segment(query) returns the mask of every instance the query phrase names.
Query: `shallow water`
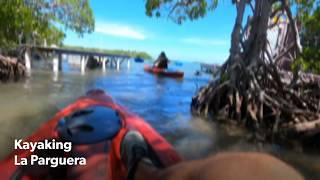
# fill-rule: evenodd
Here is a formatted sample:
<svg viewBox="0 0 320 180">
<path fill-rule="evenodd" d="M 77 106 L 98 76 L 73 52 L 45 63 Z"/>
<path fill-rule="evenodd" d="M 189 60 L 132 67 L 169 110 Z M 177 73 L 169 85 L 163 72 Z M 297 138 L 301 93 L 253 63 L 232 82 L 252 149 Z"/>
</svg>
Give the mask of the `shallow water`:
<svg viewBox="0 0 320 180">
<path fill-rule="evenodd" d="M 173 66 L 170 68 L 185 70 L 185 78 L 181 80 L 157 77 L 143 71 L 143 64 L 137 63 L 132 63 L 129 71 L 125 66 L 119 71 L 112 69 L 107 69 L 106 73 L 99 70 L 95 71 L 87 71 L 85 75 L 80 74 L 79 69 L 74 69 L 64 62 L 63 71 L 58 76 L 54 76 L 50 71 L 41 71 L 33 70 L 31 77 L 24 81 L 0 85 L 0 146 L 6 148 L 1 148 L 0 153 L 0 159 L 2 159 L 12 150 L 14 139 L 18 138 L 22 138 L 33 132 L 39 125 L 52 117 L 56 112 L 72 102 L 87 91 L 94 88 L 98 88 L 103 89 L 111 95 L 116 101 L 142 117 L 148 122 L 167 139 L 171 142 L 178 151 L 187 159 L 195 159 L 204 157 L 222 151 L 261 151 L 270 152 L 293 165 L 309 177 L 320 179 L 320 155 L 307 154 L 284 149 L 274 145 L 266 145 L 262 147 L 252 144 L 247 143 L 243 137 L 245 133 L 240 130 L 235 128 L 230 130 L 191 116 L 190 111 L 191 98 L 195 93 L 198 87 L 205 84 L 209 81 L 210 77 L 204 75 L 200 76 L 194 76 L 194 72 L 200 68 L 199 64 L 195 63 L 185 63 L 181 66 Z"/>
</svg>

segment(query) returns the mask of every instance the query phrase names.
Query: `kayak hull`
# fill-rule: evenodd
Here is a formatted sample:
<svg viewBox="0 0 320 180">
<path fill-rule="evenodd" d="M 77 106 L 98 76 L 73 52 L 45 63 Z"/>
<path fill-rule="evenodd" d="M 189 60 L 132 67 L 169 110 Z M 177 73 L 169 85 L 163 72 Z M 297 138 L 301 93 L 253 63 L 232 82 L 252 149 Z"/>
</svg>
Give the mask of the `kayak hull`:
<svg viewBox="0 0 320 180">
<path fill-rule="evenodd" d="M 145 67 L 144 65 L 144 70 L 147 72 L 161 76 L 169 77 L 174 78 L 183 78 L 184 74 L 184 72 L 178 71 L 168 71 L 165 69 L 152 67 L 147 65 Z"/>
<path fill-rule="evenodd" d="M 17 149 L 7 156 L 4 160 L 0 162 L 0 180 L 11 179 L 18 176 L 21 179 L 45 179 L 49 178 L 56 179 L 110 179 L 119 180 L 126 179 L 127 170 L 121 160 L 120 151 L 120 145 L 123 138 L 127 131 L 132 130 L 136 130 L 140 132 L 150 146 L 152 150 L 163 167 L 167 167 L 175 164 L 181 161 L 181 157 L 168 142 L 140 117 L 128 111 L 123 107 L 113 102 L 112 98 L 106 94 L 101 90 L 92 90 L 82 97 L 59 112 L 50 120 L 44 124 L 30 136 L 22 140 L 25 142 L 36 142 L 53 139 L 57 141 L 61 140 L 56 128 L 60 120 L 78 110 L 84 108 L 95 106 L 104 106 L 113 109 L 118 112 L 121 122 L 121 128 L 112 140 L 104 140 L 100 142 L 92 144 L 72 145 L 72 151 L 67 153 L 65 152 L 50 151 L 40 152 L 30 152 L 30 150 L 23 150 Z M 47 166 L 20 166 L 15 165 L 15 156 L 22 158 L 29 158 L 34 154 L 52 157 L 84 157 L 86 160 L 86 165 L 59 166 L 54 168 Z"/>
</svg>

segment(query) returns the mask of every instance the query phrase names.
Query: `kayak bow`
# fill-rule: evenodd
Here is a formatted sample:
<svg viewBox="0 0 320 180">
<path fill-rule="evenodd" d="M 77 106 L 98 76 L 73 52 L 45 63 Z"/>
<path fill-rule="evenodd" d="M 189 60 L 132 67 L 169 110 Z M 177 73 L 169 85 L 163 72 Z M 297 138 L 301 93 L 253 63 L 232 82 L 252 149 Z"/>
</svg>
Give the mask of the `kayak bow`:
<svg viewBox="0 0 320 180">
<path fill-rule="evenodd" d="M 68 152 L 56 150 L 37 150 L 32 152 L 28 149 L 15 149 L 7 158 L 0 162 L 0 180 L 11 179 L 46 179 L 50 178 L 55 179 L 108 179 L 119 180 L 126 179 L 127 170 L 120 157 L 120 145 L 123 138 L 127 131 L 132 130 L 137 130 L 143 135 L 151 150 L 159 162 L 160 166 L 167 167 L 175 164 L 181 160 L 181 158 L 171 145 L 158 133 L 148 124 L 142 119 L 114 102 L 111 97 L 101 90 L 91 90 L 85 95 L 59 112 L 50 120 L 44 124 L 30 136 L 23 140 L 23 142 L 43 142 L 48 140 L 52 140 L 58 142 L 72 142 L 72 150 Z M 86 165 L 62 165 L 54 168 L 47 165 L 15 165 L 16 157 L 30 159 L 31 155 L 36 155 L 44 157 L 58 157 L 62 158 L 75 157 L 84 157 L 86 160 Z"/>
</svg>

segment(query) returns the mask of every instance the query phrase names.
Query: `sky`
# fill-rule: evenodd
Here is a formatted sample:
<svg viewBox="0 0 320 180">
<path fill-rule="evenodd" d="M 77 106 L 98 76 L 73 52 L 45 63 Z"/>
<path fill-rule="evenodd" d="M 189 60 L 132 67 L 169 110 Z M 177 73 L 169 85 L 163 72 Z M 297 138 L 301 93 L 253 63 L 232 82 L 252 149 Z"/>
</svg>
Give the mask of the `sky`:
<svg viewBox="0 0 320 180">
<path fill-rule="evenodd" d="M 150 18 L 145 15 L 145 0 L 91 0 L 90 2 L 95 18 L 95 31 L 90 34 L 86 34 L 81 38 L 75 33 L 71 31 L 66 31 L 66 38 L 63 44 L 108 49 L 116 49 L 144 51 L 150 54 L 153 58 L 157 58 L 161 51 L 165 51 L 169 59 L 185 61 L 196 61 L 201 62 L 222 64 L 226 59 L 229 53 L 231 33 L 236 13 L 235 7 L 231 5 L 231 0 L 219 1 L 219 5 L 213 12 L 209 12 L 205 18 L 194 21 L 188 21 L 179 26 L 167 17 L 157 18 Z"/>
</svg>

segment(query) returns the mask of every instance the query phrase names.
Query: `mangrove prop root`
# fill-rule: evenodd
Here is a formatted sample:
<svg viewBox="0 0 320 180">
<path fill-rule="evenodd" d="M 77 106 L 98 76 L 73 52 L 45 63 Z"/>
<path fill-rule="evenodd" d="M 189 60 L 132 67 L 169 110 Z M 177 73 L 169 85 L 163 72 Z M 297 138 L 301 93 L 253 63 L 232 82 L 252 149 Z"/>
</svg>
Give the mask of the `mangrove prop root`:
<svg viewBox="0 0 320 180">
<path fill-rule="evenodd" d="M 16 59 L 18 58 L 12 58 L 0 55 L 0 81 L 5 82 L 11 80 L 17 81 L 18 80 L 22 77 L 24 77 L 26 72 L 25 66 Z"/>
<path fill-rule="evenodd" d="M 194 114 L 204 116 L 209 116 L 213 118 L 220 117 L 220 119 L 235 121 L 243 125 L 267 138 L 282 137 L 288 138 L 301 136 L 305 137 L 314 135 L 320 132 L 320 85 L 319 76 L 315 75 L 300 74 L 299 79 L 292 85 L 293 75 L 289 72 L 284 72 L 279 70 L 275 70 L 270 66 L 265 65 L 251 69 L 242 68 L 242 73 L 238 75 L 236 81 L 238 85 L 234 86 L 231 81 L 219 82 L 213 82 L 201 89 L 197 95 L 193 99 L 191 108 Z"/>
</svg>

